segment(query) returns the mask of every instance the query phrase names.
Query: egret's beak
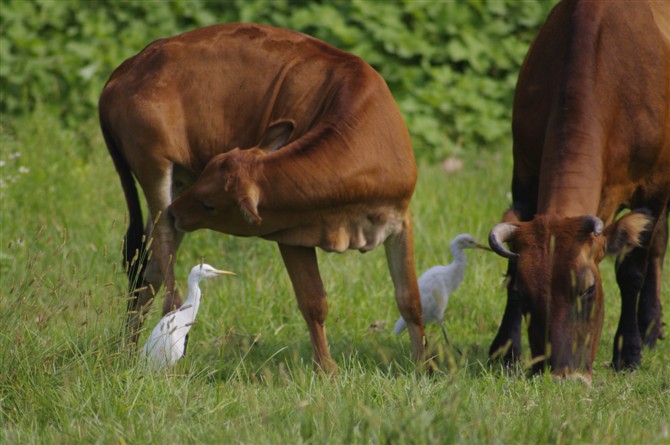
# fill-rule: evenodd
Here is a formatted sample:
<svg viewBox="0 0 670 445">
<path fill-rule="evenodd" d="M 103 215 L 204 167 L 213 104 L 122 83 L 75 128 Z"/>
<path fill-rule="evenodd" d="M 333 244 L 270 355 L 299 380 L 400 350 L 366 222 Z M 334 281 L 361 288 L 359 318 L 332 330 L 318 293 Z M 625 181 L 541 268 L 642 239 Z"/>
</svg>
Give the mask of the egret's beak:
<svg viewBox="0 0 670 445">
<path fill-rule="evenodd" d="M 479 243 L 475 243 L 475 247 L 479 249 L 490 251 L 492 251 L 492 250 L 489 246 L 480 244 Z"/>
<path fill-rule="evenodd" d="M 231 275 L 235 276 L 236 275 L 234 272 L 222 270 L 214 270 L 213 272 L 218 275 Z"/>
</svg>

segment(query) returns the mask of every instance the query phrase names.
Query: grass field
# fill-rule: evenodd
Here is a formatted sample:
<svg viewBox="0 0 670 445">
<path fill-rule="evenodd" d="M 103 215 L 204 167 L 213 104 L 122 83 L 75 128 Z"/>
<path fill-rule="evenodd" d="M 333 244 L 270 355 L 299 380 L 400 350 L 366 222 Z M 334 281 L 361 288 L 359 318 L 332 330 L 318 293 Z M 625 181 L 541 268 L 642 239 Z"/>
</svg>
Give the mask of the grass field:
<svg viewBox="0 0 670 445">
<path fill-rule="evenodd" d="M 15 134 L 3 126 L 0 136 L 1 217 L 0 272 L 0 443 L 244 443 L 248 444 L 341 443 L 436 444 L 459 443 L 527 443 L 670 444 L 670 341 L 661 341 L 655 350 L 645 351 L 641 368 L 633 373 L 615 373 L 607 367 L 620 306 L 610 258 L 601 264 L 606 294 L 606 319 L 592 386 L 540 376 L 528 379 L 525 364 L 507 372 L 487 364 L 487 349 L 497 329 L 504 305 L 502 281 L 506 263 L 494 254 L 469 251 L 467 278 L 447 307 L 447 331 L 464 356 L 453 356 L 442 343 L 439 327 L 428 326 L 428 338 L 440 351 L 440 372 L 432 376 L 416 375 L 411 364 L 408 337 L 390 334 L 398 314 L 382 248 L 367 254 L 318 254 L 329 297 L 328 331 L 332 352 L 341 370 L 337 380 L 313 375 L 309 338 L 275 245 L 259 239 L 241 239 L 202 230 L 188 237 L 178 256 L 178 281 L 183 284 L 188 270 L 202 258 L 217 267 L 235 271 L 239 276 L 204 282 L 205 299 L 190 339 L 189 355 L 169 374 L 145 374 L 134 357 L 117 351 L 125 302 L 125 278 L 120 261 L 125 212 L 122 192 L 94 120 L 82 127 L 77 135 L 65 130 L 44 111 L 34 117 L 13 123 Z M 437 166 L 422 166 L 413 206 L 418 271 L 449 261 L 448 242 L 458 233 L 469 232 L 482 241 L 509 203 L 510 157 L 465 152 L 462 172 L 448 176 Z M 662 289 L 667 322 L 670 309 L 670 279 L 666 278 Z M 149 330 L 159 318 L 159 305 L 155 305 L 145 326 Z"/>
</svg>

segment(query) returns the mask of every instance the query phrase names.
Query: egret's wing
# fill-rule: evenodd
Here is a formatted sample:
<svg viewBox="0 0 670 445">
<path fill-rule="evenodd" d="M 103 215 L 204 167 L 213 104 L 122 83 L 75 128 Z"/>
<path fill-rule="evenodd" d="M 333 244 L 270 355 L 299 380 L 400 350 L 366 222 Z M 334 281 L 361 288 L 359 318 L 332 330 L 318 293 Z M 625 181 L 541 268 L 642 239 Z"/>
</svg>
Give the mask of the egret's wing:
<svg viewBox="0 0 670 445">
<path fill-rule="evenodd" d="M 162 318 L 152 331 L 143 349 L 143 354 L 147 359 L 151 366 L 157 369 L 162 369 L 173 364 L 183 353 L 183 349 L 178 346 L 180 341 L 179 337 L 183 338 L 186 334 L 181 332 L 180 327 L 181 320 L 176 311 L 173 311 Z M 175 358 L 175 352 L 179 353 Z M 185 328 L 187 333 L 189 328 Z"/>
<path fill-rule="evenodd" d="M 448 296 L 444 289 L 434 288 L 432 293 L 435 306 L 436 306 L 435 311 L 435 316 L 437 320 L 441 323 L 443 319 L 445 308 L 446 310 L 446 304 L 448 300 Z"/>
<path fill-rule="evenodd" d="M 146 355 L 150 353 L 155 349 L 157 344 L 160 340 L 162 336 L 164 336 L 167 331 L 167 318 L 163 317 L 157 324 L 152 331 L 143 349 L 143 355 Z"/>
<path fill-rule="evenodd" d="M 403 317 L 400 317 L 395 324 L 393 332 L 395 334 L 399 334 L 406 329 L 407 326 L 405 321 Z"/>
<path fill-rule="evenodd" d="M 195 316 L 193 308 L 191 305 L 187 305 L 190 306 L 182 311 L 177 311 L 174 315 L 174 320 L 172 323 L 172 327 L 176 326 L 181 327 L 185 326 L 188 324 L 192 324 L 195 320 Z"/>
<path fill-rule="evenodd" d="M 189 304 L 183 306 L 177 310 L 171 312 L 162 318 L 152 332 L 143 350 L 143 354 L 148 358 L 152 365 L 157 368 L 163 368 L 174 365 L 184 355 L 187 336 L 190 329 L 194 321 L 194 309 L 193 305 Z"/>
<path fill-rule="evenodd" d="M 170 358 L 171 362 L 170 365 L 172 365 L 184 356 L 186 348 L 186 344 L 188 340 L 188 334 L 190 330 L 190 324 L 186 326 L 181 326 L 173 330 L 170 336 L 171 345 L 170 346 Z"/>
<path fill-rule="evenodd" d="M 442 293 L 444 286 L 442 282 L 444 277 L 445 266 L 434 266 L 425 272 L 418 281 L 421 298 L 421 302 L 423 313 L 424 323 L 431 323 L 440 320 L 445 306 L 446 306 Z"/>
<path fill-rule="evenodd" d="M 168 356 L 170 352 L 168 346 L 170 341 L 169 336 L 166 332 L 164 332 L 146 342 L 143 352 L 143 356 L 152 368 L 157 369 L 164 369 L 168 364 Z"/>
<path fill-rule="evenodd" d="M 424 286 L 421 290 L 421 302 L 423 317 L 424 324 L 429 323 L 435 322 L 438 318 L 437 317 L 437 313 L 439 309 L 438 303 L 435 297 L 435 287 Z"/>
<path fill-rule="evenodd" d="M 191 304 L 187 304 L 182 306 L 174 312 L 182 312 L 192 308 L 194 306 Z"/>
</svg>

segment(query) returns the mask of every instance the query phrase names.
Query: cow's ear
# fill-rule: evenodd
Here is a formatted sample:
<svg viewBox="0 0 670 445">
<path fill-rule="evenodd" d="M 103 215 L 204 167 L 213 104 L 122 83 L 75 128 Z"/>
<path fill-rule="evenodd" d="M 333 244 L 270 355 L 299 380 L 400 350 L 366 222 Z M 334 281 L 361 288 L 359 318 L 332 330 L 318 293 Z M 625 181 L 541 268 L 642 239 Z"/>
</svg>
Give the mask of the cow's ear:
<svg viewBox="0 0 670 445">
<path fill-rule="evenodd" d="M 248 189 L 244 195 L 239 198 L 239 204 L 241 212 L 244 217 L 250 224 L 259 225 L 262 223 L 262 219 L 259 215 L 257 205 L 258 207 L 259 195 L 258 190 L 254 185 Z"/>
<path fill-rule="evenodd" d="M 505 211 L 502 218 L 502 222 L 514 224 L 521 222 L 518 211 L 512 208 L 509 208 L 509 209 Z"/>
<path fill-rule="evenodd" d="M 606 253 L 612 255 L 625 254 L 630 249 L 640 246 L 647 232 L 650 228 L 652 224 L 652 218 L 646 213 L 640 211 L 636 211 L 627 214 L 607 227 L 603 233 L 606 243 Z"/>
<path fill-rule="evenodd" d="M 261 149 L 272 153 L 288 143 L 293 132 L 295 125 L 294 121 L 289 119 L 281 119 L 268 126 L 258 146 Z"/>
</svg>

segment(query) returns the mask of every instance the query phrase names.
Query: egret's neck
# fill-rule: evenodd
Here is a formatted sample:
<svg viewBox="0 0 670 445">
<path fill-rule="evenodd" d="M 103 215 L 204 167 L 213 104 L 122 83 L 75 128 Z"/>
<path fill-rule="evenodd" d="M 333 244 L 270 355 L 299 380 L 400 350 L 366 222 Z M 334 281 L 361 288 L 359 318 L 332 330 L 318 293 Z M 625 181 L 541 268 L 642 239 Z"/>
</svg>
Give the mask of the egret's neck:
<svg viewBox="0 0 670 445">
<path fill-rule="evenodd" d="M 466 268 L 467 258 L 465 253 L 463 249 L 458 248 L 451 249 L 453 260 L 449 267 L 452 269 L 451 275 L 449 278 L 450 282 L 446 285 L 450 287 L 450 291 L 454 291 L 460 284 L 464 277 Z"/>
<path fill-rule="evenodd" d="M 464 249 L 458 248 L 452 248 L 451 251 L 453 259 L 453 263 L 458 266 L 464 268 L 465 268 L 467 261 L 466 253 L 465 253 Z"/>
<path fill-rule="evenodd" d="M 200 303 L 202 294 L 199 286 L 199 282 L 197 280 L 189 281 L 188 286 L 189 293 L 185 302 L 184 301 L 184 305 L 191 305 L 193 309 L 193 317 L 194 319 L 199 308 Z"/>
</svg>

